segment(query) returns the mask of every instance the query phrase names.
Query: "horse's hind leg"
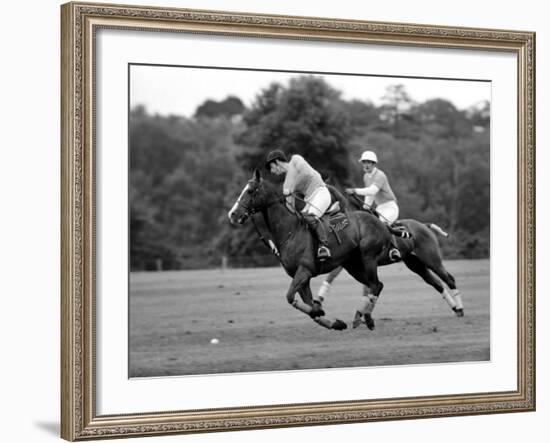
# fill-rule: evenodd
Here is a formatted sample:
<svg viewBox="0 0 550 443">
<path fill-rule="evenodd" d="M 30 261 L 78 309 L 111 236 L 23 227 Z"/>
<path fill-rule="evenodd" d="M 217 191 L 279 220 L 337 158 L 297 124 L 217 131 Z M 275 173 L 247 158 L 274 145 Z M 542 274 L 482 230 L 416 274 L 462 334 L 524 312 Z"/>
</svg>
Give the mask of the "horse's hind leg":
<svg viewBox="0 0 550 443">
<path fill-rule="evenodd" d="M 409 254 L 402 260 L 408 268 L 419 275 L 424 281 L 433 287 L 442 295 L 444 299 L 455 313 L 460 316 L 459 312 L 459 308 L 454 298 L 443 286 L 441 282 L 419 258 L 413 254 Z"/>
<path fill-rule="evenodd" d="M 451 290 L 451 295 L 457 307 L 453 309 L 458 316 L 461 317 L 464 315 L 464 308 L 460 292 L 457 288 L 455 279 L 445 268 L 440 259 L 439 262 L 428 266 L 438 277 L 442 279 L 445 283 Z"/>
<path fill-rule="evenodd" d="M 451 293 L 451 297 L 456 305 L 453 309 L 458 316 L 464 316 L 464 309 L 460 293 L 457 288 L 455 278 L 447 271 L 443 265 L 441 254 L 437 241 L 433 233 L 427 228 L 429 233 L 424 241 L 418 245 L 414 252 L 414 253 L 423 263 L 426 267 L 437 275 L 449 288 Z"/>
<path fill-rule="evenodd" d="M 348 262 L 344 267 L 354 278 L 364 285 L 360 304 L 357 308 L 352 325 L 356 329 L 361 323 L 365 323 L 367 327 L 371 330 L 375 329 L 375 324 L 372 318 L 372 313 L 377 302 L 380 294 L 383 288 L 383 284 L 378 279 L 376 263 L 373 261 L 360 262 Z"/>
</svg>

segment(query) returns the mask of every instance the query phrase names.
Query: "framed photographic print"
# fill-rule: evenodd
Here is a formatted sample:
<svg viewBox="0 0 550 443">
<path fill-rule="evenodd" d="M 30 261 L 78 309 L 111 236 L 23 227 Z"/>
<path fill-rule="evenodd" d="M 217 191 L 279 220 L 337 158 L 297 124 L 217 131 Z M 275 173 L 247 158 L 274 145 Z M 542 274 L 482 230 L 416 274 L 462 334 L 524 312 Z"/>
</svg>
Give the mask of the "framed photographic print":
<svg viewBox="0 0 550 443">
<path fill-rule="evenodd" d="M 62 437 L 68 440 L 188 433 L 526 411 L 535 409 L 535 34 L 527 32 L 83 3 L 62 5 Z"/>
</svg>

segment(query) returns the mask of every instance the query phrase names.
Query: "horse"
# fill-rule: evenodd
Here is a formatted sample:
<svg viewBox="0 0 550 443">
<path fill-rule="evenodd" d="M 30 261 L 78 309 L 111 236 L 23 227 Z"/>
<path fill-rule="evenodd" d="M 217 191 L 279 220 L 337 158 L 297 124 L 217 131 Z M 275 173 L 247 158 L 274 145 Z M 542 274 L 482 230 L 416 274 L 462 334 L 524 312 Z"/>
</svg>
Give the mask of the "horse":
<svg viewBox="0 0 550 443">
<path fill-rule="evenodd" d="M 345 211 L 348 222 L 346 229 L 346 241 L 336 242 L 331 235 L 331 257 L 320 263 L 316 257 L 316 242 L 303 219 L 294 209 L 287 206 L 286 198 L 278 187 L 261 177 L 260 171 L 256 168 L 252 177 L 246 184 L 228 214 L 229 221 L 233 224 L 242 224 L 256 213 L 261 213 L 275 245 L 279 259 L 285 271 L 292 279 L 285 298 L 293 307 L 311 317 L 315 322 L 328 329 L 339 331 L 346 329 L 348 325 L 340 319 L 330 320 L 326 318 L 321 301 L 313 299 L 310 283 L 312 278 L 340 267 L 344 268 L 359 282 L 364 285 L 364 297 L 356 313 L 356 322 L 358 313 L 368 322 L 373 307 L 383 288 L 383 283 L 378 279 L 377 267 L 388 254 L 391 241 L 391 235 L 385 224 L 365 211 Z M 297 292 L 301 300 L 296 297 Z"/>
<path fill-rule="evenodd" d="M 444 299 L 458 317 L 464 317 L 464 308 L 460 292 L 457 288 L 455 278 L 443 265 L 441 252 L 436 234 L 445 237 L 449 237 L 446 232 L 434 223 L 422 223 L 413 219 L 403 219 L 394 223 L 398 228 L 387 226 L 394 237 L 401 254 L 403 263 L 412 271 L 419 275 L 422 279 L 440 293 Z M 364 208 L 361 200 L 354 195 L 346 195 L 347 199 L 342 205 L 349 211 L 362 210 L 378 218 L 376 211 L 371 208 Z M 331 271 L 323 283 L 330 285 L 343 269 L 343 267 L 338 267 Z M 384 266 L 396 263 L 385 256 L 378 262 L 378 266 Z M 403 231 L 403 227 L 410 235 L 410 239 L 403 239 L 398 236 Z M 371 317 L 366 319 L 368 329 L 374 329 L 374 322 Z M 443 286 L 442 281 L 447 285 L 448 289 Z M 321 301 L 325 298 L 320 296 Z"/>
</svg>

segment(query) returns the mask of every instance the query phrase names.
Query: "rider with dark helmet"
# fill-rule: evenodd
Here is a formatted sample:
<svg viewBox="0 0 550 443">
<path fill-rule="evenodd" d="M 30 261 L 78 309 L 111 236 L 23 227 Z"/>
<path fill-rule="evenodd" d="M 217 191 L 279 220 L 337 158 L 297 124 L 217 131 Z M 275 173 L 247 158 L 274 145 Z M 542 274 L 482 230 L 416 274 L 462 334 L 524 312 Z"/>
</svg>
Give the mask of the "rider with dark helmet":
<svg viewBox="0 0 550 443">
<path fill-rule="evenodd" d="M 332 255 L 328 247 L 328 241 L 326 232 L 320 220 L 322 216 L 330 206 L 331 200 L 330 193 L 321 176 L 301 155 L 292 155 L 289 160 L 282 150 L 273 150 L 266 157 L 265 168 L 275 175 L 285 175 L 283 187 L 283 192 L 290 204 L 293 204 L 293 193 L 298 192 L 303 193 L 306 204 L 302 211 L 304 218 L 319 240 L 320 245 L 318 249 L 317 256 L 320 261 L 325 260 Z"/>
</svg>

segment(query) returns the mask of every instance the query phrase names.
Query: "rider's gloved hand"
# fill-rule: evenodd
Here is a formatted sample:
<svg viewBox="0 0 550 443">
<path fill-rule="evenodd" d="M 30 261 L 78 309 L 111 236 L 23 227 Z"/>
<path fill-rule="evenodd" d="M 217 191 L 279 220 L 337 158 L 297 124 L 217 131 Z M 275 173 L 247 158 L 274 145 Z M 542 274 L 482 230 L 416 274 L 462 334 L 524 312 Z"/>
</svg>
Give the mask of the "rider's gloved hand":
<svg viewBox="0 0 550 443">
<path fill-rule="evenodd" d="M 348 194 L 352 195 L 356 193 L 354 188 L 347 188 L 346 187 L 345 192 Z"/>
</svg>

